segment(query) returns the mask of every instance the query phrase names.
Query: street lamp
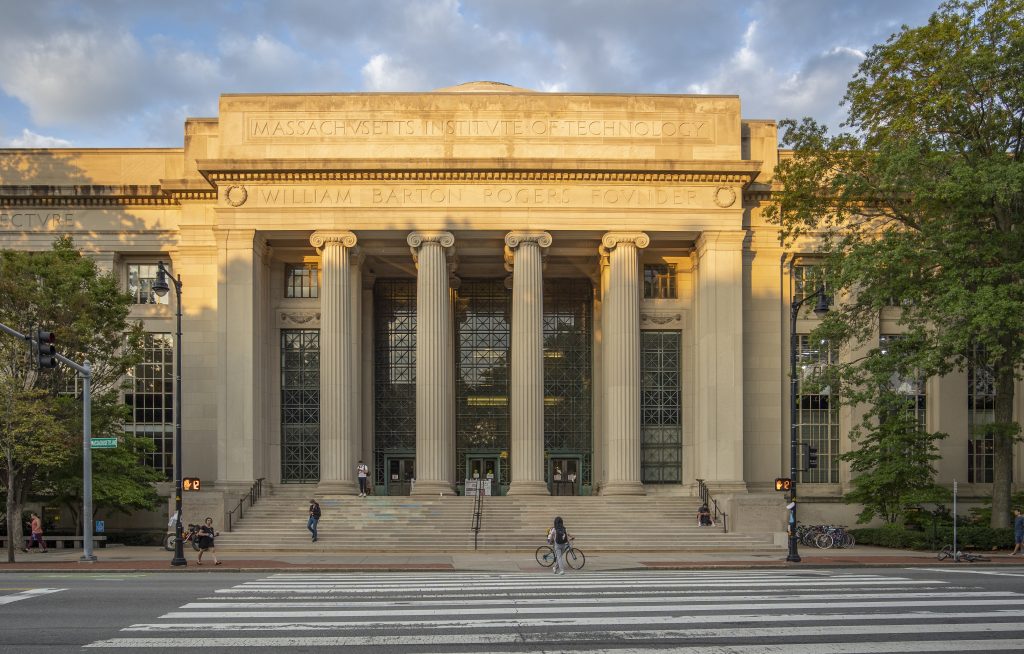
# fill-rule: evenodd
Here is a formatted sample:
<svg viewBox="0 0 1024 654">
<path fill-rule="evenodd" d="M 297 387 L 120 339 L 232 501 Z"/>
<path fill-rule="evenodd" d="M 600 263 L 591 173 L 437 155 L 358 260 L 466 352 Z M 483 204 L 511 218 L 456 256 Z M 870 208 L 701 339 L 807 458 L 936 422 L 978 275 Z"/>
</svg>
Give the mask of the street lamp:
<svg viewBox="0 0 1024 654">
<path fill-rule="evenodd" d="M 796 513 L 798 461 L 797 404 L 797 351 L 798 343 L 796 331 L 796 323 L 799 309 L 810 300 L 818 298 L 813 310 L 817 317 L 821 318 L 829 311 L 828 301 L 823 284 L 815 292 L 791 303 L 790 340 L 790 466 L 791 492 L 790 502 L 787 507 L 790 511 L 789 520 L 789 532 L 787 562 L 800 562 L 801 558 L 798 551 L 798 542 L 796 530 Z"/>
<path fill-rule="evenodd" d="M 182 317 L 181 284 L 180 275 L 175 278 L 169 276 L 163 262 L 158 262 L 158 269 L 156 279 L 152 285 L 152 290 L 160 297 L 164 297 L 170 289 L 168 279 L 173 284 L 176 295 L 175 378 L 174 408 L 175 430 L 174 443 L 175 463 L 174 467 L 175 485 L 175 544 L 174 555 L 171 562 L 171 566 L 183 566 L 187 565 L 183 550 L 183 533 L 181 516 L 183 487 L 182 480 L 181 404 L 182 398 L 181 381 Z"/>
</svg>

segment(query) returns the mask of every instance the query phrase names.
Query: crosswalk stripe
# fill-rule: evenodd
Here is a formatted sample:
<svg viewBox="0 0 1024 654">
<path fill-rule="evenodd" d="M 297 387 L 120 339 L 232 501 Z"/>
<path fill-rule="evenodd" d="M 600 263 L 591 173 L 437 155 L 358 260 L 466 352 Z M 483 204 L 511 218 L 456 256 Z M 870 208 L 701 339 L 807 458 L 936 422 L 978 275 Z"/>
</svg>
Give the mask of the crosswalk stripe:
<svg viewBox="0 0 1024 654">
<path fill-rule="evenodd" d="M 668 615 L 582 617 L 561 615 L 539 618 L 524 618 L 467 620 L 418 620 L 384 621 L 380 620 L 333 622 L 310 621 L 290 622 L 235 622 L 147 623 L 134 624 L 121 630 L 132 632 L 157 632 L 203 630 L 210 631 L 285 631 L 393 629 L 401 628 L 438 630 L 471 627 L 478 629 L 487 628 L 499 630 L 528 628 L 606 626 L 613 621 L 616 626 L 635 625 L 654 625 L 707 624 L 707 616 Z M 1009 611 L 987 611 L 953 614 L 947 612 L 917 611 L 906 613 L 886 613 L 858 614 L 838 613 L 810 614 L 730 614 L 721 616 L 721 621 L 727 621 L 731 624 L 761 623 L 768 622 L 775 623 L 922 620 L 948 621 L 953 617 L 968 617 L 972 619 L 1024 619 L 1024 611 Z M 882 631 L 890 625 L 876 627 Z"/>
<path fill-rule="evenodd" d="M 689 586 L 684 582 L 667 582 L 631 583 L 576 581 L 549 574 L 545 580 L 537 579 L 531 582 L 509 583 L 486 583 L 488 588 L 494 590 L 535 590 L 540 583 L 562 588 L 590 589 L 607 587 L 616 588 L 630 588 L 657 589 Z M 356 594 L 392 592 L 406 592 L 410 584 L 391 586 L 353 586 L 345 584 L 328 584 L 313 582 L 303 583 L 275 584 L 247 584 L 234 589 L 223 589 L 219 591 L 227 594 L 257 590 L 265 592 L 293 592 L 297 590 L 310 591 L 337 591 Z M 745 582 L 739 581 L 715 583 L 715 587 L 763 588 L 795 587 L 808 586 L 812 582 L 796 581 L 779 581 Z M 435 590 L 453 591 L 458 590 L 478 590 L 483 582 L 474 583 L 428 584 L 416 585 L 418 589 L 426 591 Z M 913 580 L 907 580 L 887 583 L 868 581 L 844 582 L 849 586 L 859 586 L 866 587 L 882 585 L 897 585 L 910 586 L 935 584 L 935 581 Z"/>
<path fill-rule="evenodd" d="M 948 573 L 946 572 L 957 573 L 972 574 L 998 576 L 1017 577 L 1024 577 L 1024 572 L 1011 572 L 987 570 L 975 570 L 948 568 L 920 568 L 926 571 Z"/>
<path fill-rule="evenodd" d="M 722 645 L 714 647 L 716 654 L 763 654 L 767 651 L 785 652 L 789 654 L 820 654 L 824 649 L 839 654 L 861 653 L 865 654 L 923 652 L 959 652 L 983 649 L 989 651 L 1021 651 L 1024 647 L 1024 640 L 1018 639 L 981 640 L 858 642 L 854 643 L 802 644 L 789 643 L 768 649 L 765 644 L 749 645 Z M 268 647 L 281 648 L 314 647 L 341 647 L 353 644 L 351 639 L 343 637 L 317 637 L 262 638 L 215 638 L 135 639 L 111 639 L 90 644 L 85 647 L 127 648 L 131 649 L 156 648 Z M 663 647 L 641 648 L 629 647 L 609 649 L 588 649 L 589 654 L 643 654 L 668 651 Z M 671 651 L 677 654 L 706 654 L 710 651 L 703 645 L 695 647 L 673 647 Z M 579 653 L 579 649 L 544 648 L 547 653 Z M 506 654 L 533 653 L 535 649 L 501 650 Z M 489 648 L 478 651 L 490 653 L 495 650 Z M 436 654 L 428 651 L 422 654 Z"/>
<path fill-rule="evenodd" d="M 55 593 L 66 590 L 62 588 L 37 588 L 10 595 L 0 596 L 0 605 L 4 605 L 43 595 Z"/>
<path fill-rule="evenodd" d="M 406 600 L 384 601 L 375 600 L 337 601 L 289 601 L 287 606 L 297 608 L 318 608 L 373 607 L 378 610 L 408 606 L 413 603 L 417 606 L 443 606 L 463 603 L 461 598 L 454 596 L 446 600 L 417 600 L 413 602 Z M 630 597 L 613 597 L 614 601 L 621 603 L 714 602 L 753 601 L 764 599 L 765 595 L 706 595 L 692 594 L 664 596 L 652 596 L 648 594 Z M 581 597 L 567 596 L 557 600 L 550 598 L 523 598 L 473 599 L 473 606 L 511 604 L 518 606 L 541 604 L 548 606 L 567 604 L 574 606 L 589 604 L 606 604 L 610 597 Z M 895 598 L 957 598 L 970 601 L 977 598 L 1013 597 L 1019 595 L 1012 591 L 981 591 L 953 593 L 945 592 L 890 594 L 873 594 L 872 599 Z M 281 606 L 280 602 L 240 601 L 217 601 L 213 602 L 191 602 L 178 608 L 185 609 L 226 608 L 276 608 Z M 821 593 L 817 594 L 784 594 L 786 600 L 829 600 L 844 599 L 849 600 L 863 598 L 863 593 Z"/>
</svg>

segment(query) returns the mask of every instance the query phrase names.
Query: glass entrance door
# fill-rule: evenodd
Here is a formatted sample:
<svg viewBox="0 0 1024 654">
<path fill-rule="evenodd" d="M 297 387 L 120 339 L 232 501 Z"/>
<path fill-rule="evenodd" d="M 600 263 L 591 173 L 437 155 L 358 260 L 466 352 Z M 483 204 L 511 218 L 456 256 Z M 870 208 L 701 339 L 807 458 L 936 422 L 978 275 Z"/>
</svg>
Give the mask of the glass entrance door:
<svg viewBox="0 0 1024 654">
<path fill-rule="evenodd" d="M 549 476 L 552 495 L 579 495 L 579 473 L 580 459 L 575 457 L 550 458 L 549 469 Z"/>
<path fill-rule="evenodd" d="M 386 481 L 387 487 L 387 495 L 392 496 L 407 496 L 411 494 L 412 487 L 415 477 L 415 458 L 388 458 L 387 463 L 388 472 Z"/>
<path fill-rule="evenodd" d="M 491 482 L 491 495 L 501 495 L 500 490 L 502 482 L 501 473 L 500 458 L 496 456 L 479 457 L 470 455 L 467 459 L 467 479 L 489 479 Z"/>
</svg>

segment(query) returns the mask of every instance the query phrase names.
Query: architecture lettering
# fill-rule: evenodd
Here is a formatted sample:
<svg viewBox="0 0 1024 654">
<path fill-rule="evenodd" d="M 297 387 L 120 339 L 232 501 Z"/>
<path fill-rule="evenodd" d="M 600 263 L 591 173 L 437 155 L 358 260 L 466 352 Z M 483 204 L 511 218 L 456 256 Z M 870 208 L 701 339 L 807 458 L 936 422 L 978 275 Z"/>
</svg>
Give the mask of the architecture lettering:
<svg viewBox="0 0 1024 654">
<path fill-rule="evenodd" d="M 421 138 L 486 137 L 503 138 L 567 138 L 694 139 L 705 140 L 713 137 L 711 123 L 704 117 L 676 117 L 669 119 L 575 119 L 545 116 L 539 116 L 509 119 L 505 118 L 442 119 L 404 118 L 387 119 L 364 117 L 301 116 L 283 118 L 269 117 L 249 117 L 246 136 L 251 140 L 301 138 L 325 139 L 381 139 L 410 137 Z"/>
<path fill-rule="evenodd" d="M 75 218 L 73 213 L 50 213 L 19 212 L 15 213 L 0 213 L 0 229 L 46 230 L 54 230 L 69 229 L 75 227 Z"/>
<path fill-rule="evenodd" d="M 714 208 L 715 188 L 700 186 L 651 186 L 595 185 L 564 186 L 554 185 L 397 185 L 305 186 L 271 185 L 249 187 L 245 195 L 247 201 L 240 208 L 305 206 L 328 207 L 381 207 L 532 206 L 559 207 Z"/>
</svg>

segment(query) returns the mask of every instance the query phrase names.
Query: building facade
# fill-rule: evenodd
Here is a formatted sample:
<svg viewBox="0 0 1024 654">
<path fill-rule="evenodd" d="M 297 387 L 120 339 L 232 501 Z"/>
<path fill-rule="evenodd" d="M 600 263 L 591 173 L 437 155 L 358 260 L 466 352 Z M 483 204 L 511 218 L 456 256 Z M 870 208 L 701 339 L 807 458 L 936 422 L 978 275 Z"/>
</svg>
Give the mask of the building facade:
<svg viewBox="0 0 1024 654">
<path fill-rule="evenodd" d="M 375 494 L 460 493 L 466 479 L 490 479 L 493 494 L 688 494 L 704 479 L 720 497 L 776 499 L 771 482 L 789 471 L 789 305 L 800 294 L 813 252 L 786 251 L 762 216 L 780 154 L 774 121 L 743 119 L 735 96 L 541 94 L 494 83 L 475 83 L 429 93 L 222 96 L 218 117 L 185 121 L 183 148 L 0 150 L 0 247 L 40 250 L 64 234 L 124 282 L 148 331 L 146 360 L 133 374 L 131 431 L 153 438 L 158 447 L 150 462 L 170 475 L 173 458 L 173 347 L 183 347 L 183 473 L 219 493 L 236 494 L 262 478 L 273 484 L 308 484 L 324 493 L 355 494 L 357 462 L 368 463 Z M 978 426 L 991 419 L 991 384 L 972 370 L 910 388 L 927 428 L 946 431 L 939 479 L 962 481 L 982 495 L 991 479 L 991 444 Z M 838 460 L 855 415 L 825 394 L 800 390 L 797 415 L 800 441 L 817 447 L 820 467 L 802 474 L 802 495 L 829 505 L 849 487 L 850 471 Z M 174 343 L 174 300 L 152 293 L 157 261 L 165 261 L 183 283 L 183 342 Z M 808 341 L 813 315 L 801 316 L 797 323 L 800 370 L 830 356 Z M 895 308 L 879 317 L 880 339 L 898 336 Z"/>
</svg>

